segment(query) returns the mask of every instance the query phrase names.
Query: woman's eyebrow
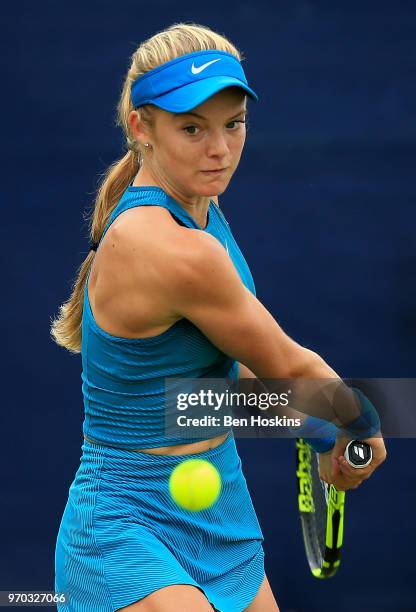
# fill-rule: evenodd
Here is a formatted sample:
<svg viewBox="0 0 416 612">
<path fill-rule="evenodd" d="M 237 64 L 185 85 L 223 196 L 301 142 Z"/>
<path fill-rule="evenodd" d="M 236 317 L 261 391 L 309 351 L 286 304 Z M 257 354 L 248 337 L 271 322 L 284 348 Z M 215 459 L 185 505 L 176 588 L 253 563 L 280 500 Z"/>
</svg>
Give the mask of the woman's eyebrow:
<svg viewBox="0 0 416 612">
<path fill-rule="evenodd" d="M 174 118 L 187 117 L 185 116 L 191 115 L 203 120 L 208 120 L 208 118 L 201 115 L 195 112 L 191 111 L 187 112 L 181 113 L 173 113 Z M 229 118 L 232 119 L 240 115 L 243 113 L 247 113 L 247 108 L 243 108 L 238 112 L 233 115 Z"/>
</svg>

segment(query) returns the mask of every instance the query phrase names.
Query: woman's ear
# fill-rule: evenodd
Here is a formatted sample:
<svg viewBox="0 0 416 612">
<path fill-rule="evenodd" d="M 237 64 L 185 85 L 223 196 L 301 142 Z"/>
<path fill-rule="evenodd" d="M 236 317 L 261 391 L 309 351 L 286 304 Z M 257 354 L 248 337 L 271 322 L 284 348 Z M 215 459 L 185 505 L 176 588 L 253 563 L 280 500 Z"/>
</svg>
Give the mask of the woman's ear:
<svg viewBox="0 0 416 612">
<path fill-rule="evenodd" d="M 148 125 L 141 119 L 139 110 L 132 110 L 128 117 L 128 122 L 132 136 L 139 144 L 144 145 L 144 143 L 149 141 L 149 132 Z"/>
</svg>

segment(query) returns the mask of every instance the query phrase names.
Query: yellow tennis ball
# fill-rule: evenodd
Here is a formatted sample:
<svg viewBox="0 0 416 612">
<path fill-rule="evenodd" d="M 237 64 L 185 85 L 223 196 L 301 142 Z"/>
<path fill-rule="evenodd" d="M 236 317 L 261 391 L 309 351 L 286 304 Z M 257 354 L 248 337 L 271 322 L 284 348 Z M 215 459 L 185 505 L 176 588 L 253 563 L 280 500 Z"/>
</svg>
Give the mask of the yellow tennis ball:
<svg viewBox="0 0 416 612">
<path fill-rule="evenodd" d="M 178 506 L 190 511 L 199 511 L 208 508 L 214 504 L 218 498 L 221 490 L 221 478 L 219 473 L 215 466 L 209 461 L 202 459 L 190 459 L 183 461 L 174 468 L 169 479 L 169 489 L 171 496 Z"/>
</svg>

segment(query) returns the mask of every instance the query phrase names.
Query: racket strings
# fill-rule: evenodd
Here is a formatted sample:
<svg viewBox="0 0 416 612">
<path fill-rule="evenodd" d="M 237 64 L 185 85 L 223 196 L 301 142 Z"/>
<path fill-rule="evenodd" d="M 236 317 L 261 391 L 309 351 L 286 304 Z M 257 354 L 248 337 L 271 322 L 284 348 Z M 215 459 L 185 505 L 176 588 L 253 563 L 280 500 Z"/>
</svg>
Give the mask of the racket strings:
<svg viewBox="0 0 416 612">
<path fill-rule="evenodd" d="M 310 466 L 311 483 L 314 511 L 302 514 L 302 526 L 304 533 L 304 538 L 308 560 L 311 568 L 315 569 L 322 568 L 326 549 L 326 529 L 327 521 L 328 493 L 329 489 L 328 485 L 321 480 L 319 476 L 319 464 L 317 454 L 312 453 L 312 460 Z"/>
</svg>

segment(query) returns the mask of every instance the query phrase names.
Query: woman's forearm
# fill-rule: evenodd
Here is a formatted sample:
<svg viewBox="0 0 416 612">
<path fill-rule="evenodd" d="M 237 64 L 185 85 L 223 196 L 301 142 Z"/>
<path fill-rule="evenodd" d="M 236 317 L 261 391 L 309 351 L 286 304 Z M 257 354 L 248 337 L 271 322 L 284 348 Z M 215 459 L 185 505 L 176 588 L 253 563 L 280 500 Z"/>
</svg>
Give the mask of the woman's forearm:
<svg viewBox="0 0 416 612">
<path fill-rule="evenodd" d="M 260 392 L 281 392 L 289 387 L 291 398 L 290 406 L 284 409 L 288 416 L 299 418 L 303 424 L 308 415 L 329 421 L 340 427 L 352 421 L 359 416 L 360 410 L 352 392 L 343 382 L 337 372 L 326 363 L 322 357 L 313 351 L 303 348 L 303 358 L 299 359 L 296 371 L 291 379 L 260 379 L 245 365 L 240 363 L 239 379 L 257 379 L 257 383 L 245 383 L 244 390 L 248 392 L 256 390 Z M 278 408 L 276 412 L 280 414 L 282 409 Z"/>
</svg>

